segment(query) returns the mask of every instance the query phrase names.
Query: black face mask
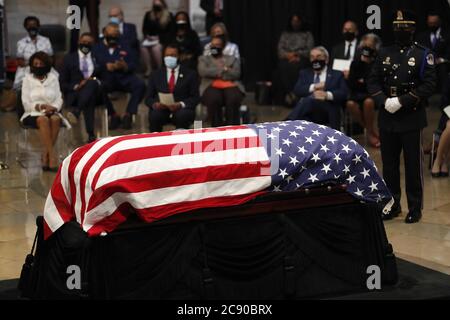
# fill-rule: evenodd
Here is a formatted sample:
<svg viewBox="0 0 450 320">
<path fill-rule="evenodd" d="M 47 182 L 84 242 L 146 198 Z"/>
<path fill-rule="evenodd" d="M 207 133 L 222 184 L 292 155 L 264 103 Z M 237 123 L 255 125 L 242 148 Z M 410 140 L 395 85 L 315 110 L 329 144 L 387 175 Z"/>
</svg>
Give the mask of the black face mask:
<svg viewBox="0 0 450 320">
<path fill-rule="evenodd" d="M 219 47 L 211 47 L 210 52 L 211 50 L 211 55 L 214 57 L 218 57 L 222 55 L 222 53 L 223 49 Z"/>
<path fill-rule="evenodd" d="M 326 61 L 325 60 L 321 60 L 317 59 L 311 62 L 311 65 L 314 71 L 319 71 L 323 70 L 326 65 Z"/>
<path fill-rule="evenodd" d="M 30 68 L 30 72 L 34 75 L 38 77 L 40 77 L 44 76 L 50 72 L 50 67 L 44 66 L 40 67 L 36 67 L 32 66 Z"/>
<path fill-rule="evenodd" d="M 113 46 L 117 45 L 119 41 L 119 37 L 113 36 L 109 36 L 105 37 L 105 38 L 109 46 Z"/>
<path fill-rule="evenodd" d="M 40 30 L 36 27 L 30 27 L 32 28 L 28 28 L 27 31 L 30 37 L 32 38 L 36 37 L 39 31 Z"/>
<path fill-rule="evenodd" d="M 436 33 L 440 27 L 441 26 L 429 26 L 428 28 L 432 33 Z"/>
<path fill-rule="evenodd" d="M 372 58 L 376 57 L 376 52 L 373 48 L 367 47 L 362 47 L 361 50 L 361 55 L 365 56 L 366 57 Z"/>
<path fill-rule="evenodd" d="M 354 40 L 356 36 L 357 35 L 353 32 L 344 32 L 343 35 L 345 40 L 350 42 Z"/>
<path fill-rule="evenodd" d="M 396 43 L 401 46 L 405 47 L 411 45 L 413 41 L 413 32 L 405 30 L 394 30 L 394 38 Z"/>
<path fill-rule="evenodd" d="M 153 5 L 153 11 L 157 12 L 161 12 L 163 8 L 162 7 L 161 5 Z"/>
<path fill-rule="evenodd" d="M 90 53 L 92 49 L 92 45 L 90 44 L 79 44 L 79 46 L 78 47 L 81 52 L 86 55 Z"/>
</svg>

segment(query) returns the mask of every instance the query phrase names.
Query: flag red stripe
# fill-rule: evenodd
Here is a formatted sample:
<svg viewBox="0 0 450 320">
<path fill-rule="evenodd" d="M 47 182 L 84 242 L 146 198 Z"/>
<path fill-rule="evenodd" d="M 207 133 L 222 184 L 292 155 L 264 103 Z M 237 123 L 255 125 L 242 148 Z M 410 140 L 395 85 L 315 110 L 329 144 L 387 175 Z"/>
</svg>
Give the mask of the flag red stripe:
<svg viewBox="0 0 450 320">
<path fill-rule="evenodd" d="M 177 170 L 167 172 L 155 173 L 113 181 L 95 190 L 90 199 L 87 211 L 91 210 L 117 192 L 130 193 L 134 193 L 153 190 L 163 188 L 180 186 L 205 182 L 258 177 L 262 176 L 261 171 L 263 165 L 247 164 L 230 164 L 232 165 L 213 166 L 207 167 Z M 266 162 L 266 167 L 270 167 L 270 163 Z M 176 185 L 173 184 L 176 180 Z"/>
</svg>

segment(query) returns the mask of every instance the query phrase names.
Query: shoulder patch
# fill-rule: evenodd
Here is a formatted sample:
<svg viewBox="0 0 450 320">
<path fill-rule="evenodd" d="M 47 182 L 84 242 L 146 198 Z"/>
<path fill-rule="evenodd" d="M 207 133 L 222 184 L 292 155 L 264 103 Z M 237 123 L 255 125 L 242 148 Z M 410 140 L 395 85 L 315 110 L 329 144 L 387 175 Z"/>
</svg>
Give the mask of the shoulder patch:
<svg viewBox="0 0 450 320">
<path fill-rule="evenodd" d="M 434 65 L 435 61 L 434 63 L 434 55 L 432 53 L 428 53 L 430 54 L 427 54 L 426 59 L 428 65 Z"/>
</svg>

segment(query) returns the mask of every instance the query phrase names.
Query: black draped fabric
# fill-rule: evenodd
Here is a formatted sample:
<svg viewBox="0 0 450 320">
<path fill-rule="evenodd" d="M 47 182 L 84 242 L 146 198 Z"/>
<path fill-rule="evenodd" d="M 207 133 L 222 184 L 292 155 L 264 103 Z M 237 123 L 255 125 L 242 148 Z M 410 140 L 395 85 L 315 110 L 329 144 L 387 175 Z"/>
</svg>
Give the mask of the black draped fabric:
<svg viewBox="0 0 450 320">
<path fill-rule="evenodd" d="M 268 214 L 204 221 L 195 221 L 165 225 L 140 224 L 133 227 L 117 230 L 105 237 L 87 238 L 75 223 L 65 225 L 46 241 L 40 237 L 31 282 L 22 286 L 27 288 L 24 295 L 37 299 L 49 298 L 140 299 L 271 299 L 314 297 L 345 292 L 365 291 L 367 277 L 366 270 L 369 265 L 377 265 L 381 268 L 383 284 L 395 282 L 396 276 L 395 258 L 386 237 L 378 208 L 374 205 L 352 204 L 290 211 L 282 214 Z M 82 273 L 82 289 L 70 291 L 66 287 L 66 269 L 69 264 L 81 265 Z"/>
<path fill-rule="evenodd" d="M 341 30 L 343 22 L 349 19 L 356 21 L 360 27 L 360 34 L 367 33 L 366 21 L 369 16 L 366 12 L 368 5 L 378 5 L 381 10 L 382 21 L 381 30 L 374 30 L 387 43 L 392 41 L 392 17 L 394 10 L 399 8 L 410 9 L 417 13 L 419 19 L 417 27 L 419 31 L 425 28 L 426 13 L 431 10 L 436 11 L 443 15 L 443 21 L 448 21 L 449 15 L 449 6 L 446 0 L 341 0 L 244 0 L 237 1 L 231 0 L 225 0 L 224 7 L 224 20 L 230 32 L 231 40 L 239 45 L 241 55 L 244 59 L 244 82 L 251 89 L 256 81 L 269 80 L 276 65 L 276 46 L 281 33 L 287 24 L 288 17 L 294 13 L 300 13 L 310 28 L 315 38 L 316 45 L 323 45 L 330 49 L 334 45 L 342 40 Z"/>
</svg>

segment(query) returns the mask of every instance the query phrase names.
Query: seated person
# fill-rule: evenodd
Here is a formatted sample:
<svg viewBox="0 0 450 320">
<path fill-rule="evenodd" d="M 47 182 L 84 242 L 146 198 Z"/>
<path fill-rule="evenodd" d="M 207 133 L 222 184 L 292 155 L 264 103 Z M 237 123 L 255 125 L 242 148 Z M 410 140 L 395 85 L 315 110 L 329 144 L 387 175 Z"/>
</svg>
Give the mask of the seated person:
<svg viewBox="0 0 450 320">
<path fill-rule="evenodd" d="M 17 42 L 17 47 L 16 56 L 18 59 L 18 68 L 15 75 L 14 85 L 14 89 L 20 90 L 22 85 L 22 81 L 25 76 L 29 71 L 28 65 L 29 59 L 34 53 L 40 51 L 44 52 L 51 57 L 53 54 L 53 50 L 49 38 L 40 35 L 39 32 L 40 22 L 38 18 L 34 16 L 29 16 L 24 19 L 23 27 L 27 30 L 28 35 Z"/>
<path fill-rule="evenodd" d="M 286 30 L 282 32 L 279 40 L 277 49 L 278 53 L 278 66 L 275 72 L 274 79 L 274 88 L 275 102 L 278 104 L 285 104 L 292 107 L 297 100 L 294 94 L 291 92 L 296 82 L 300 70 L 309 67 L 309 55 L 310 51 L 314 46 L 314 38 L 310 31 L 307 31 L 304 25 L 303 20 L 299 14 L 293 14 L 290 19 Z"/>
<path fill-rule="evenodd" d="M 449 169 L 448 165 L 450 161 L 450 118 L 448 113 L 443 112 L 439 124 L 439 128 L 442 132 L 439 141 L 436 157 L 433 164 L 431 172 L 432 178 L 440 178 L 449 176 Z"/>
<path fill-rule="evenodd" d="M 306 120 L 315 122 L 321 124 L 327 124 L 334 129 L 339 130 L 341 113 L 341 107 L 347 99 L 348 89 L 342 72 L 328 68 L 329 56 L 328 51 L 323 47 L 319 46 L 311 50 L 310 55 L 310 60 L 312 67 L 301 71 L 297 82 L 294 89 L 294 93 L 301 99 L 287 118 L 289 120 Z"/>
<path fill-rule="evenodd" d="M 118 5 L 113 5 L 109 11 L 109 22 L 119 25 L 120 37 L 120 43 L 134 50 L 136 56 L 139 56 L 140 50 L 140 46 L 139 41 L 137 36 L 136 25 L 131 23 L 124 22 L 124 14 L 122 8 Z"/>
<path fill-rule="evenodd" d="M 65 105 L 71 109 L 67 114 L 67 118 L 71 124 L 76 124 L 81 113 L 83 111 L 86 130 L 88 135 L 88 142 L 95 141 L 94 128 L 95 105 L 102 103 L 103 99 L 107 99 L 107 95 L 102 95 L 100 83 L 97 78 L 100 72 L 100 68 L 93 56 L 92 50 L 94 45 L 94 37 L 89 33 L 83 33 L 79 40 L 78 51 L 69 53 L 65 56 L 62 71 L 60 75 L 60 85 L 65 98 Z M 120 120 L 113 110 L 109 112 L 112 116 L 111 125 L 111 129 L 117 128 Z"/>
<path fill-rule="evenodd" d="M 238 45 L 229 41 L 229 35 L 226 27 L 224 23 L 221 22 L 214 24 L 211 28 L 210 34 L 211 38 L 216 37 L 222 37 L 225 43 L 224 49 L 223 50 L 223 54 L 233 56 L 238 59 L 240 59 L 239 49 Z M 211 55 L 212 39 L 211 42 L 206 44 L 204 48 L 203 55 Z"/>
<path fill-rule="evenodd" d="M 175 14 L 175 29 L 172 33 L 170 39 L 170 43 L 177 43 L 180 51 L 180 64 L 188 67 L 196 71 L 198 58 L 202 53 L 202 49 L 198 35 L 196 31 L 191 28 L 190 20 L 188 13 L 182 11 Z"/>
<path fill-rule="evenodd" d="M 212 38 L 210 50 L 211 55 L 204 55 L 199 58 L 198 71 L 206 86 L 206 89 L 202 96 L 202 102 L 206 105 L 211 123 L 213 127 L 224 125 L 236 125 L 240 124 L 240 106 L 244 96 L 245 91 L 239 80 L 241 67 L 239 59 L 234 56 L 223 54 L 225 43 L 223 37 L 216 36 Z M 223 121 L 222 108 L 225 105 L 225 122 Z"/>
<path fill-rule="evenodd" d="M 95 46 L 93 51 L 101 70 L 100 79 L 105 93 L 109 93 L 115 91 L 122 91 L 129 92 L 131 96 L 129 100 L 126 112 L 122 118 L 122 127 L 125 129 L 131 129 L 132 125 L 132 115 L 137 113 L 138 107 L 145 94 L 145 83 L 134 74 L 137 60 L 133 50 L 123 44 L 119 43 L 120 36 L 119 27 L 115 24 L 109 23 L 104 30 L 104 39 Z M 108 99 L 105 104 L 109 110 L 113 110 L 112 102 Z"/>
<path fill-rule="evenodd" d="M 200 100 L 198 77 L 196 72 L 184 66 L 179 64 L 180 50 L 176 44 L 169 44 L 164 51 L 164 61 L 165 67 L 157 70 L 151 74 L 149 81 L 149 95 L 146 100 L 146 104 L 150 108 L 149 113 L 150 132 L 161 132 L 164 125 L 172 121 L 177 129 L 188 129 L 193 122 L 195 117 L 195 109 Z M 166 105 L 160 102 L 158 93 L 172 93 L 174 98 L 175 103 L 170 105 Z"/>
<path fill-rule="evenodd" d="M 372 33 L 365 35 L 362 39 L 357 52 L 360 53 L 360 57 L 357 57 L 352 61 L 348 80 L 348 84 L 350 91 L 350 97 L 345 106 L 352 116 L 354 120 L 358 122 L 362 127 L 366 129 L 366 133 L 368 142 L 372 147 L 380 148 L 379 134 L 374 125 L 375 115 L 375 103 L 368 93 L 366 83 L 366 79 L 372 67 L 381 44 L 381 39 L 376 35 Z"/>
<path fill-rule="evenodd" d="M 172 14 L 169 10 L 165 0 L 153 0 L 152 9 L 145 13 L 142 27 L 142 31 L 144 38 L 143 47 L 141 54 L 146 65 L 146 76 L 149 76 L 151 71 L 161 68 L 162 64 L 162 47 L 169 43 L 169 37 L 173 30 L 174 19 Z"/>
<path fill-rule="evenodd" d="M 60 111 L 63 103 L 58 78 L 54 73 L 50 72 L 51 66 L 51 59 L 45 52 L 37 52 L 29 58 L 30 67 L 30 71 L 23 80 L 22 99 L 24 112 L 20 119 L 23 125 L 38 129 L 41 142 L 44 148 L 42 156 L 42 167 L 44 171 L 57 171 L 58 167 L 58 159 L 54 151 L 54 147 L 58 136 L 62 118 Z"/>
</svg>

